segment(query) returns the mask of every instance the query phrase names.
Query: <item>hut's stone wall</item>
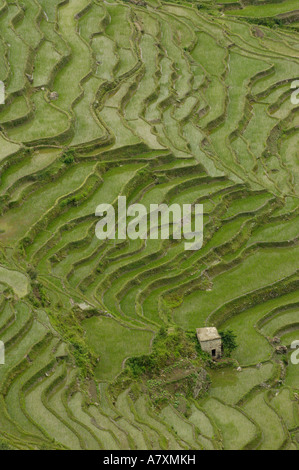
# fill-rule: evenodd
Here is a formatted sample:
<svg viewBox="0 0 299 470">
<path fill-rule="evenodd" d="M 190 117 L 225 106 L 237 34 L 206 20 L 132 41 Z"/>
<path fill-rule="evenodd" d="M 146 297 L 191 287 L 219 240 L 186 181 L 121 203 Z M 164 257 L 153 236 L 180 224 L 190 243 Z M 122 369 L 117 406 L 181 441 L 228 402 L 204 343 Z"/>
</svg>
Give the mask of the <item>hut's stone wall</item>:
<svg viewBox="0 0 299 470">
<path fill-rule="evenodd" d="M 213 340 L 201 342 L 200 342 L 202 350 L 205 352 L 209 353 L 212 357 L 213 354 L 212 353 L 214 349 L 216 352 L 215 358 L 220 358 L 222 354 L 222 343 L 221 339 L 217 339 Z"/>
</svg>

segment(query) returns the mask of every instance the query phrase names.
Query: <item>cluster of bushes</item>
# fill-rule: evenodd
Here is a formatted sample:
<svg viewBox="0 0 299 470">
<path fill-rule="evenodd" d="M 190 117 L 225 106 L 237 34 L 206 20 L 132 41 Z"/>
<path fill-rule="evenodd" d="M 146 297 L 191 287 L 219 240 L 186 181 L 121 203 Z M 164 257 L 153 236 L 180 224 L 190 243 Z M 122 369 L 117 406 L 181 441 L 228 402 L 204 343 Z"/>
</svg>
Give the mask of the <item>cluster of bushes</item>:
<svg viewBox="0 0 299 470">
<path fill-rule="evenodd" d="M 66 311 L 61 310 L 58 315 L 53 314 L 53 312 L 48 312 L 51 319 L 51 322 L 56 330 L 60 333 L 63 339 L 70 347 L 70 352 L 74 358 L 76 365 L 80 370 L 82 378 L 93 377 L 96 360 L 95 356 L 90 351 L 84 340 L 84 332 L 76 316 L 72 310 Z"/>
<path fill-rule="evenodd" d="M 209 355 L 202 351 L 195 332 L 185 332 L 179 328 L 172 328 L 168 330 L 162 326 L 153 343 L 153 349 L 151 354 L 131 358 L 127 361 L 127 365 L 134 378 L 144 375 L 152 377 L 158 374 L 160 370 L 165 368 L 181 359 L 189 359 L 195 362 L 204 362 L 208 363 L 212 360 Z M 219 332 L 222 338 L 224 355 L 228 358 L 237 347 L 237 338 L 234 332 L 230 330 Z"/>
<path fill-rule="evenodd" d="M 49 300 L 47 296 L 46 291 L 43 285 L 36 280 L 35 279 L 32 283 L 32 291 L 29 295 L 29 299 L 33 305 L 33 306 L 37 308 L 40 307 L 45 307 L 49 304 Z"/>
<path fill-rule="evenodd" d="M 272 28 L 275 27 L 279 26 L 280 27 L 284 26 L 284 22 L 282 19 L 273 17 L 275 18 L 247 18 L 245 19 L 247 23 L 261 25 L 259 26 L 264 26 Z"/>
<path fill-rule="evenodd" d="M 79 205 L 79 203 L 83 202 L 89 195 L 92 190 L 94 186 L 92 185 L 91 185 L 88 187 L 83 191 L 69 197 L 61 201 L 59 204 L 61 208 L 72 205 L 75 206 Z"/>
<path fill-rule="evenodd" d="M 71 347 L 73 356 L 74 356 L 76 364 L 80 369 L 83 373 L 84 378 L 85 377 L 93 375 L 93 371 L 91 366 L 94 362 L 87 347 L 81 339 L 75 338 L 70 341 L 70 343 Z"/>
<path fill-rule="evenodd" d="M 71 149 L 69 149 L 64 152 L 61 158 L 61 159 L 63 163 L 68 165 L 73 163 L 75 159 L 75 151 Z"/>
<path fill-rule="evenodd" d="M 209 357 L 206 353 L 202 352 L 195 333 L 186 333 L 180 328 L 176 327 L 168 329 L 162 327 L 154 340 L 152 353 L 149 355 L 145 355 L 131 358 L 127 361 L 127 365 L 133 376 L 134 377 L 139 377 L 142 375 L 152 376 L 159 374 L 160 370 L 174 363 L 183 358 L 198 361 L 198 359 L 204 360 Z"/>
<path fill-rule="evenodd" d="M 233 331 L 231 330 L 225 330 L 227 331 L 222 331 L 221 330 L 220 335 L 222 339 L 223 349 L 224 355 L 228 357 L 231 357 L 232 352 L 238 347 L 237 341 L 237 337 Z"/>
</svg>

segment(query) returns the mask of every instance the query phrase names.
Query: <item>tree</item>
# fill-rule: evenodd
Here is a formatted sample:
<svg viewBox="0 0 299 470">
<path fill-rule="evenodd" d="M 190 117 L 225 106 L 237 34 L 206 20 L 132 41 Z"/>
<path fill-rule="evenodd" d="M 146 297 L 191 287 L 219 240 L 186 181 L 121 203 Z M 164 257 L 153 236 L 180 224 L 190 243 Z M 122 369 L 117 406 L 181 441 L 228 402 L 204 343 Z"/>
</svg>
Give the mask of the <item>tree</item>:
<svg viewBox="0 0 299 470">
<path fill-rule="evenodd" d="M 226 356 L 230 357 L 232 353 L 238 346 L 237 341 L 236 342 L 237 337 L 233 331 L 231 330 L 228 330 L 220 332 L 220 335 L 222 339 L 223 349 Z"/>
</svg>

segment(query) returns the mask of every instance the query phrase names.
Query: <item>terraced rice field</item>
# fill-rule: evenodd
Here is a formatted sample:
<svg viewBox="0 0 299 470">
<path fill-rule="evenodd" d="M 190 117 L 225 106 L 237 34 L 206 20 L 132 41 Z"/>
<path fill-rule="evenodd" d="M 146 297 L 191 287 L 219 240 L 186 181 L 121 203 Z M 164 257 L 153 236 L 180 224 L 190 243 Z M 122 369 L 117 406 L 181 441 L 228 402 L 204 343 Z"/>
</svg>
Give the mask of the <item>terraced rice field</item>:
<svg viewBox="0 0 299 470">
<path fill-rule="evenodd" d="M 299 106 L 291 103 L 291 83 L 299 78 L 298 1 L 262 1 L 174 3 L 151 0 L 144 2 L 105 0 L 4 0 L 0 2 L 0 79 L 5 83 L 6 99 L 0 110 L 0 339 L 5 343 L 5 365 L 0 365 L 0 445 L 18 449 L 294 449 L 299 448 L 299 366 L 290 362 L 290 344 L 299 338 L 299 131 Z M 238 345 L 233 357 L 219 368 L 207 369 L 212 382 L 208 392 L 196 398 L 179 396 L 155 407 L 151 393 L 144 393 L 139 382 L 122 378 L 129 357 L 150 354 L 159 331 L 179 327 L 186 332 L 210 325 L 236 332 Z M 113 204 L 123 194 L 131 203 L 204 204 L 204 244 L 200 251 L 184 251 L 184 240 L 112 240 L 100 242 L 95 235 L 95 207 L 103 202 Z M 276 335 L 289 350 L 285 356 L 277 354 L 272 340 Z M 183 378 L 168 371 L 174 384 Z"/>
</svg>

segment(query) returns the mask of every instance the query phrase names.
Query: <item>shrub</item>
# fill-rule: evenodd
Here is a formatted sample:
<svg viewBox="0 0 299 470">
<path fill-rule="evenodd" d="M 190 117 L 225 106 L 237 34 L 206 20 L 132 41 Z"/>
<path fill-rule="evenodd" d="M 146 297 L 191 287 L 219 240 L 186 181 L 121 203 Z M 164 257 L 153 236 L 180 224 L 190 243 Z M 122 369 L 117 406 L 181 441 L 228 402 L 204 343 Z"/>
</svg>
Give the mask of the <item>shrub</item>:
<svg viewBox="0 0 299 470">
<path fill-rule="evenodd" d="M 152 354 L 129 358 L 127 364 L 132 374 L 135 378 L 146 374 L 150 377 L 152 377 L 167 366 L 169 368 L 170 365 L 175 363 L 182 358 L 192 360 L 198 358 L 206 360 L 210 357 L 207 354 L 202 352 L 197 340 L 196 334 L 192 333 L 185 333 L 182 329 L 174 327 L 168 329 L 164 327 L 161 327 L 153 342 L 153 349 Z"/>
<path fill-rule="evenodd" d="M 75 159 L 75 152 L 72 150 L 69 150 L 65 151 L 61 158 L 63 162 L 63 163 L 68 165 L 73 163 Z"/>
<path fill-rule="evenodd" d="M 228 330 L 220 332 L 220 335 L 222 339 L 224 354 L 229 357 L 230 357 L 232 353 L 238 346 L 236 339 L 237 338 L 235 334 L 232 330 Z"/>
</svg>

